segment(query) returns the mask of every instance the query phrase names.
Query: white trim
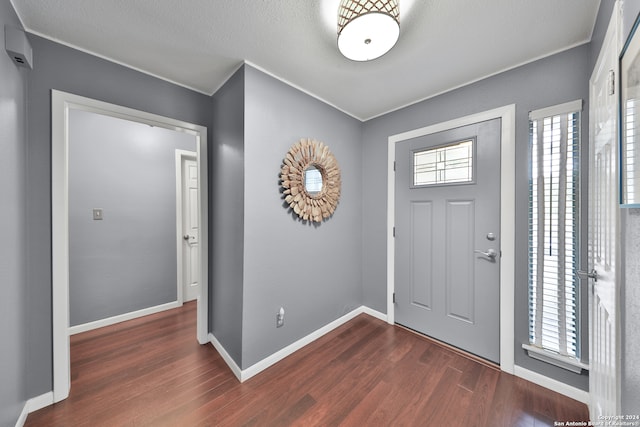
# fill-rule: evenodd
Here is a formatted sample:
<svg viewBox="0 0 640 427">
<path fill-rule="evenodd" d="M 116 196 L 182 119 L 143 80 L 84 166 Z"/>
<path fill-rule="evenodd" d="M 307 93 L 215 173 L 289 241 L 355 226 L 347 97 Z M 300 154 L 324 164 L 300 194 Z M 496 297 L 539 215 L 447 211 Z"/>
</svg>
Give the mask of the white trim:
<svg viewBox="0 0 640 427">
<path fill-rule="evenodd" d="M 581 112 L 583 108 L 583 104 L 582 99 L 572 101 L 531 111 L 529 114 L 529 120 L 537 120 L 549 117 L 563 114 L 567 114 L 575 112 Z"/>
<path fill-rule="evenodd" d="M 584 370 L 589 370 L 589 365 L 584 363 L 577 359 L 569 356 L 564 356 L 545 349 L 528 344 L 522 344 L 522 348 L 526 351 L 529 357 L 542 361 L 572 372 L 579 374 Z"/>
<path fill-rule="evenodd" d="M 23 427 L 26 422 L 28 414 L 29 414 L 28 409 L 28 402 L 26 402 L 16 422 L 15 427 Z"/>
<path fill-rule="evenodd" d="M 238 380 L 242 382 L 242 370 L 228 353 L 224 347 L 217 339 L 212 333 L 208 333 L 208 340 L 218 352 L 228 366 L 231 370 Z"/>
<path fill-rule="evenodd" d="M 43 408 L 51 405 L 54 403 L 53 396 L 53 392 L 51 391 L 38 396 L 37 396 L 26 401 L 22 411 L 16 422 L 15 427 L 23 427 L 26 422 L 28 414 L 29 414 Z"/>
<path fill-rule="evenodd" d="M 208 95 L 213 97 L 218 91 L 221 88 L 234 76 L 236 72 L 242 68 L 245 64 L 245 63 L 246 62 L 242 61 L 234 68 L 231 71 L 221 82 L 221 83 L 212 90 L 210 94 L 208 94 Z"/>
<path fill-rule="evenodd" d="M 391 141 L 391 136 L 388 140 L 387 192 L 387 285 L 387 322 L 394 325 L 395 321 L 394 293 L 395 291 L 395 238 L 394 234 L 395 220 L 395 141 Z"/>
<path fill-rule="evenodd" d="M 69 327 L 69 335 L 72 335 L 100 328 L 112 325 L 137 318 L 145 316 L 180 307 L 182 304 L 178 301 L 172 301 L 174 302 L 167 303 L 130 312 L 91 322 Z"/>
<path fill-rule="evenodd" d="M 68 107 L 64 98 L 60 93 L 53 91 L 52 96 L 51 120 L 52 134 L 52 147 L 51 151 L 52 163 L 52 299 L 53 390 L 55 403 L 68 397 L 70 386 L 70 344 L 68 331 L 69 323 L 69 263 L 68 202 L 68 145 L 67 141 L 68 129 Z"/>
<path fill-rule="evenodd" d="M 384 321 L 386 321 L 386 316 L 379 312 L 364 306 L 361 306 L 309 334 L 258 362 L 246 369 L 242 370 L 232 358 L 213 334 L 209 333 L 209 340 L 241 383 L 256 375 L 290 355 L 359 315 L 363 313 Z"/>
<path fill-rule="evenodd" d="M 517 365 L 514 368 L 514 375 L 518 377 L 536 384 L 588 405 L 589 403 L 589 394 L 588 392 L 566 384 L 543 375 L 529 370 Z"/>
<path fill-rule="evenodd" d="M 183 159 L 197 160 L 197 153 L 192 151 L 177 149 L 175 151 L 176 196 L 176 254 L 177 276 L 177 301 L 181 306 L 184 302 L 183 287 L 184 289 L 183 276 L 183 266 L 184 262 L 183 251 L 184 246 L 183 241 L 183 190 Z"/>
<path fill-rule="evenodd" d="M 363 313 L 369 315 L 385 322 L 389 322 L 388 321 L 387 315 L 378 311 L 365 306 L 362 306 Z"/>
<path fill-rule="evenodd" d="M 368 121 L 400 110 L 423 102 L 453 91 L 460 89 L 501 74 L 535 62 L 570 50 L 583 45 L 590 43 L 591 36 L 583 41 L 580 41 L 570 45 L 554 51 L 534 57 L 519 63 L 499 70 L 473 79 L 454 86 L 449 87 L 443 90 L 393 108 L 383 112 L 365 118 L 361 118 L 362 121 Z"/>
<path fill-rule="evenodd" d="M 306 89 L 291 82 L 269 71 L 264 68 L 249 61 L 245 60 L 244 63 L 265 74 L 295 89 L 296 89 L 313 98 L 359 121 L 362 122 L 369 120 L 375 117 L 366 118 L 361 118 L 350 112 L 336 105 Z"/>
<path fill-rule="evenodd" d="M 324 326 L 267 357 L 242 371 L 241 381 L 244 381 L 254 376 L 305 346 L 354 318 L 360 314 L 364 313 L 363 307 L 361 306 Z"/>
<path fill-rule="evenodd" d="M 514 307 L 515 285 L 514 277 L 515 267 L 515 103 L 506 106 L 390 136 L 388 140 L 388 163 L 387 172 L 388 178 L 387 195 L 387 321 L 392 325 L 395 321 L 395 309 L 393 301 L 395 266 L 395 243 L 393 235 L 393 229 L 395 222 L 395 175 L 394 171 L 395 153 L 395 144 L 402 141 L 496 118 L 501 118 L 501 179 L 500 224 L 501 246 L 500 281 L 500 366 L 503 371 L 513 374 L 514 364 L 514 324 L 515 320 Z"/>
<path fill-rule="evenodd" d="M 52 303 L 53 375 L 53 393 L 54 403 L 68 398 L 70 385 L 69 326 L 69 250 L 68 227 L 68 124 L 69 110 L 73 108 L 97 113 L 191 134 L 196 138 L 200 187 L 198 192 L 200 232 L 199 236 L 201 264 L 201 282 L 208 283 L 208 263 L 202 261 L 208 260 L 208 239 L 207 150 L 207 131 L 206 127 L 92 99 L 52 89 L 51 113 L 52 173 Z M 208 317 L 208 286 L 201 286 L 201 291 L 197 304 L 197 338 L 199 343 L 203 344 L 207 342 Z"/>
<path fill-rule="evenodd" d="M 110 62 L 121 66 L 141 73 L 169 83 L 204 95 L 211 96 L 212 93 L 166 77 L 113 58 L 79 46 L 41 32 L 33 29 L 26 25 L 22 22 L 25 31 L 29 33 L 61 45 L 84 53 Z M 19 17 L 18 9 L 14 8 Z"/>
<path fill-rule="evenodd" d="M 208 317 L 209 313 L 208 298 L 208 274 L 209 270 L 208 239 L 208 179 L 207 146 L 207 128 L 199 125 L 199 133 L 196 137 L 197 157 L 198 179 L 198 201 L 199 211 L 198 216 L 199 230 L 198 243 L 199 241 L 200 289 L 200 293 L 197 299 L 197 338 L 199 343 L 203 345 L 208 342 Z"/>
<path fill-rule="evenodd" d="M 39 396 L 29 399 L 26 404 L 27 409 L 29 413 L 31 413 L 51 405 L 54 403 L 53 394 L 52 390 Z"/>
</svg>

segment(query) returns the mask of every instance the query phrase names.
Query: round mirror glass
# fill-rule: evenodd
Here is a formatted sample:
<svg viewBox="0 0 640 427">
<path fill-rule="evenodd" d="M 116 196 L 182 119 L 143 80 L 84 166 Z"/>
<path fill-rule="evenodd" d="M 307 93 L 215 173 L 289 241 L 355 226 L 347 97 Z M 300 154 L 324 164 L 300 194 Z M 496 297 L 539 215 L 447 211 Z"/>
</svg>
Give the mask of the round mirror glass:
<svg viewBox="0 0 640 427">
<path fill-rule="evenodd" d="M 304 186 L 307 193 L 312 197 L 318 195 L 322 191 L 323 183 L 323 179 L 321 171 L 314 165 L 309 165 L 304 171 Z"/>
</svg>

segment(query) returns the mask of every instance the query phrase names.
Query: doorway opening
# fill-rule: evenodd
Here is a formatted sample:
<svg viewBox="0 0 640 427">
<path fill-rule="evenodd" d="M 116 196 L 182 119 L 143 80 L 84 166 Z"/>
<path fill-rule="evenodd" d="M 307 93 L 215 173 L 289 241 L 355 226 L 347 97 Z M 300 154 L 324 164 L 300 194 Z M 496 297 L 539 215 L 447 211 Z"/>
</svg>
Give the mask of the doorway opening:
<svg viewBox="0 0 640 427">
<path fill-rule="evenodd" d="M 196 160 L 199 185 L 197 191 L 197 218 L 200 225 L 196 236 L 199 243 L 198 257 L 201 283 L 208 283 L 206 258 L 208 245 L 207 238 L 207 164 L 206 160 L 207 136 L 205 127 L 137 110 L 54 90 L 52 94 L 52 264 L 53 342 L 53 399 L 55 403 L 68 397 L 70 386 L 70 350 L 69 327 L 70 323 L 69 284 L 69 123 L 71 110 L 81 110 L 161 128 L 186 133 L 193 136 L 196 141 Z M 208 343 L 207 330 L 208 304 L 207 286 L 200 286 L 200 291 L 197 297 L 197 339 L 200 344 Z"/>
<path fill-rule="evenodd" d="M 395 236 L 396 218 L 396 174 L 395 169 L 397 144 L 406 141 L 494 119 L 501 119 L 500 136 L 500 215 L 501 257 L 499 269 L 499 279 L 500 283 L 499 296 L 500 329 L 499 336 L 499 357 L 501 370 L 510 373 L 514 373 L 514 295 L 515 291 L 514 276 L 515 196 L 515 104 L 502 107 L 391 136 L 388 140 L 387 237 L 387 321 L 391 324 L 395 323 L 395 292 L 396 240 Z"/>
</svg>

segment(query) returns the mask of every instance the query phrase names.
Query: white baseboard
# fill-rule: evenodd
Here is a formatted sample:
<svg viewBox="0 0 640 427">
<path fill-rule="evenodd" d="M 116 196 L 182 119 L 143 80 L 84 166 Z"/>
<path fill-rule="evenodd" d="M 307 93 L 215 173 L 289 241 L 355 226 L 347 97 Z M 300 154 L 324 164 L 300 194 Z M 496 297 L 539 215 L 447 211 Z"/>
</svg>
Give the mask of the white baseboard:
<svg viewBox="0 0 640 427">
<path fill-rule="evenodd" d="M 30 399 L 26 402 L 22 411 L 16 423 L 16 427 L 23 427 L 26 422 L 28 414 L 53 404 L 53 392 L 51 391 Z"/>
<path fill-rule="evenodd" d="M 337 319 L 321 328 L 287 346 L 257 363 L 242 371 L 241 381 L 244 381 L 252 377 L 305 346 L 352 319 L 364 312 L 362 306 Z"/>
<path fill-rule="evenodd" d="M 514 375 L 541 386 L 564 395 L 588 405 L 589 403 L 589 394 L 588 392 L 566 384 L 543 375 L 516 365 L 514 368 Z"/>
<path fill-rule="evenodd" d="M 30 399 L 27 402 L 28 412 L 31 413 L 48 406 L 52 405 L 54 402 L 53 391 L 51 391 Z"/>
<path fill-rule="evenodd" d="M 383 314 L 364 306 L 361 306 L 313 332 L 251 366 L 247 369 L 241 370 L 232 358 L 228 354 L 224 348 L 212 334 L 209 334 L 211 344 L 216 348 L 239 381 L 243 382 L 261 372 L 307 345 L 359 315 L 363 313 L 387 322 L 387 317 Z"/>
<path fill-rule="evenodd" d="M 385 322 L 388 322 L 388 316 L 385 314 L 378 311 L 365 306 L 361 306 L 362 312 Z"/>
<path fill-rule="evenodd" d="M 167 303 L 119 315 L 75 326 L 69 327 L 69 335 L 72 335 L 115 324 L 140 317 L 179 307 L 183 305 L 177 301 L 173 302 Z"/>
<path fill-rule="evenodd" d="M 231 357 L 223 346 L 216 338 L 212 333 L 208 334 L 209 341 L 214 347 L 218 352 L 236 377 L 242 382 L 242 372 L 239 366 L 235 362 L 232 357 Z"/>
<path fill-rule="evenodd" d="M 211 334 L 209 334 L 209 339 L 213 346 L 216 348 L 239 381 L 242 382 L 254 376 L 305 346 L 352 319 L 358 315 L 364 313 L 383 321 L 387 322 L 387 315 L 364 306 L 362 306 L 330 323 L 260 361 L 246 369 L 242 370 L 229 355 L 219 341 Z M 514 366 L 514 375 L 549 389 L 586 404 L 589 402 L 589 393 L 556 380 L 518 366 Z"/>
<path fill-rule="evenodd" d="M 23 427 L 27 419 L 28 413 L 28 405 L 26 402 L 21 413 L 19 417 L 16 422 L 15 427 Z"/>
</svg>

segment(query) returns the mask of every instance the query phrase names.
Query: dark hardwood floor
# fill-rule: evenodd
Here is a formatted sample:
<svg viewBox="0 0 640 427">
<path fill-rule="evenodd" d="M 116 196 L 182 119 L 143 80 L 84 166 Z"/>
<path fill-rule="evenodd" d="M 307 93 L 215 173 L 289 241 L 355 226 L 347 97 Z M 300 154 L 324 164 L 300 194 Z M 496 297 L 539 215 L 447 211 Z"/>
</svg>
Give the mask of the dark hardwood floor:
<svg viewBox="0 0 640 427">
<path fill-rule="evenodd" d="M 242 384 L 237 380 L 211 345 L 199 346 L 195 339 L 195 303 L 188 303 L 184 307 L 72 336 L 71 340 L 72 386 L 69 399 L 28 415 L 26 426 L 351 426 L 552 426 L 555 421 L 587 421 L 589 416 L 585 405 L 471 359 L 402 328 L 392 326 L 366 315 L 361 315 Z"/>
</svg>

